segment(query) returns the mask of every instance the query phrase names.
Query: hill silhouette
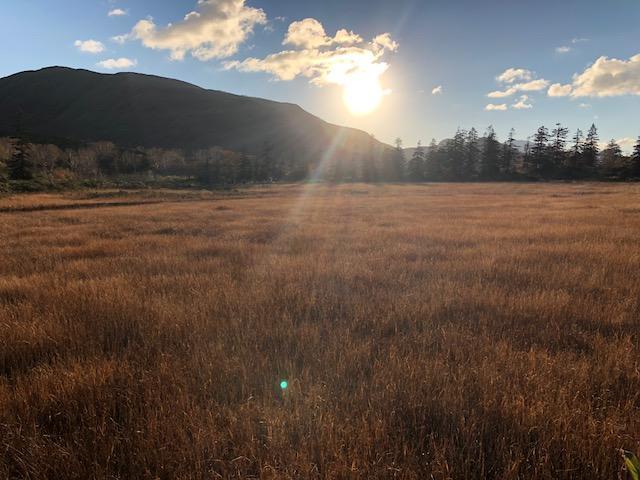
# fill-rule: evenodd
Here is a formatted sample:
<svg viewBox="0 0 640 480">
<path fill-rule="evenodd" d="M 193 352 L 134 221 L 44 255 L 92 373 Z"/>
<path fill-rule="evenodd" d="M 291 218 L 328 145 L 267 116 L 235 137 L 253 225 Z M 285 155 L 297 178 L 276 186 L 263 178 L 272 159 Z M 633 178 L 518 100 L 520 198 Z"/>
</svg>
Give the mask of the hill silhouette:
<svg viewBox="0 0 640 480">
<path fill-rule="evenodd" d="M 156 147 L 192 150 L 216 146 L 256 154 L 268 142 L 275 153 L 294 156 L 303 156 L 310 161 L 318 161 L 327 150 L 336 154 L 351 156 L 365 155 L 374 142 L 377 148 L 387 148 L 362 131 L 330 124 L 294 105 L 206 89 L 181 81 L 156 76 L 133 73 L 102 74 L 90 71 L 60 67 L 50 67 L 39 70 L 22 72 L 0 79 L 0 136 L 15 135 L 18 116 L 23 131 L 30 137 L 55 143 L 74 142 L 111 141 L 122 147 Z"/>
</svg>

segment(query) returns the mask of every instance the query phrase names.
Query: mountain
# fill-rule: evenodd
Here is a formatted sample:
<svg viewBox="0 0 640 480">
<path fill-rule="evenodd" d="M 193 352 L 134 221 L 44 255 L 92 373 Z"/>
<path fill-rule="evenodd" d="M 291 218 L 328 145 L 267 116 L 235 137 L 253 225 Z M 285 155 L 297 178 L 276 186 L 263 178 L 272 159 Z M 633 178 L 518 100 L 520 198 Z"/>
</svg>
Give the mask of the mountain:
<svg viewBox="0 0 640 480">
<path fill-rule="evenodd" d="M 328 149 L 338 155 L 363 156 L 373 147 L 387 149 L 364 132 L 327 123 L 296 105 L 208 90 L 182 81 L 134 73 L 101 74 L 89 71 L 58 67 L 50 67 L 39 70 L 22 72 L 0 79 L 0 136 L 14 135 L 19 121 L 23 134 L 35 140 L 54 143 L 73 142 L 111 141 L 122 147 L 158 147 L 191 150 L 216 146 L 257 154 L 268 142 L 275 153 L 305 158 L 312 162 L 321 159 Z"/>
</svg>

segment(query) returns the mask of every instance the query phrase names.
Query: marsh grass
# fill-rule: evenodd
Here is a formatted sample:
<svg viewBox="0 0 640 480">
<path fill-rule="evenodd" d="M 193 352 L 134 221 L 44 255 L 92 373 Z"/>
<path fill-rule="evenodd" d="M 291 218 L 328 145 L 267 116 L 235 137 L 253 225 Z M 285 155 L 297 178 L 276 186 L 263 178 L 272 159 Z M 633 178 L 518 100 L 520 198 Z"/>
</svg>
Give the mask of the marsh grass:
<svg viewBox="0 0 640 480">
<path fill-rule="evenodd" d="M 619 449 L 639 450 L 640 358 L 637 343 L 640 314 L 640 188 L 632 185 L 486 185 L 322 185 L 263 187 L 220 198 L 151 195 L 156 203 L 86 209 L 38 210 L 2 213 L 0 280 L 0 478 L 58 479 L 350 478 L 446 479 L 471 478 L 615 478 L 622 474 Z M 77 197 L 41 195 L 0 199 L 0 207 L 102 201 L 101 196 Z M 131 198 L 126 191 L 108 201 Z"/>
</svg>

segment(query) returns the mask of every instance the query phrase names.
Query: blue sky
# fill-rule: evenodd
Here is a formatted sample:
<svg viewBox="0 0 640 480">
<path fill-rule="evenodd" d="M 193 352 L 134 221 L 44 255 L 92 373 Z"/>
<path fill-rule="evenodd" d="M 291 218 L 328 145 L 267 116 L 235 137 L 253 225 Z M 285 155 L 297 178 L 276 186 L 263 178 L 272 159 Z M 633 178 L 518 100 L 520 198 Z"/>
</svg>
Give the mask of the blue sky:
<svg viewBox="0 0 640 480">
<path fill-rule="evenodd" d="M 491 123 L 502 139 L 513 126 L 519 139 L 528 137 L 541 123 L 550 127 L 558 121 L 569 127 L 586 129 L 593 121 L 598 125 L 602 140 L 636 138 L 640 133 L 640 57 L 640 2 L 636 0 L 477 1 L 431 0 L 205 0 L 199 6 L 197 0 L 34 0 L 3 2 L 0 35 L 3 47 L 0 76 L 56 64 L 107 72 L 126 70 L 172 77 L 213 89 L 295 103 L 328 121 L 361 128 L 390 143 L 398 135 L 408 145 L 451 136 L 457 127 L 485 129 Z M 367 115 L 354 115 L 342 100 L 350 85 L 354 102 L 369 102 L 371 95 L 380 97 L 380 105 Z M 346 60 L 356 62 L 346 74 L 335 67 Z M 224 15 L 238 15 L 232 22 L 219 23 Z M 486 97 L 491 92 L 506 92 L 497 98 Z M 265 61 L 267 55 L 290 52 Z M 192 25 L 205 28 L 194 35 Z M 500 82 L 495 78 L 513 68 Z M 110 59 L 127 61 L 98 64 Z M 107 15 L 119 8 L 121 15 Z M 188 22 L 184 16 L 196 11 Z M 112 38 L 122 35 L 120 44 Z"/>
</svg>

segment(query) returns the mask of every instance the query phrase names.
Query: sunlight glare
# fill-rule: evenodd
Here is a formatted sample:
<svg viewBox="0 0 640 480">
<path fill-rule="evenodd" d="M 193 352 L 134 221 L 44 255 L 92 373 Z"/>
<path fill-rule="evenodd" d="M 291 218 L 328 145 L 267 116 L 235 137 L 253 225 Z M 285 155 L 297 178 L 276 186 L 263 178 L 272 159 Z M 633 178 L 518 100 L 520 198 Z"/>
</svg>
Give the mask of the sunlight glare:
<svg viewBox="0 0 640 480">
<path fill-rule="evenodd" d="M 378 75 L 370 75 L 363 73 L 351 76 L 345 83 L 343 89 L 343 99 L 346 106 L 353 115 L 360 116 L 369 114 L 377 109 L 380 105 L 384 96 L 389 93 L 382 88 Z"/>
</svg>

